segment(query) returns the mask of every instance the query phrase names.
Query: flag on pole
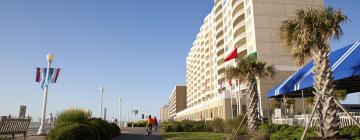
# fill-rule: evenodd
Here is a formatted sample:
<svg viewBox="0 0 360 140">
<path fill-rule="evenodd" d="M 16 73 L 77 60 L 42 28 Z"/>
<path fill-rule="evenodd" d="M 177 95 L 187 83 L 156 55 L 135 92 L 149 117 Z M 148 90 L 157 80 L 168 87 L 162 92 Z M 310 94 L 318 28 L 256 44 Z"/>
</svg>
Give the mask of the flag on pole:
<svg viewBox="0 0 360 140">
<path fill-rule="evenodd" d="M 235 48 L 229 55 L 229 56 L 225 58 L 224 62 L 230 61 L 231 60 L 235 58 L 237 58 L 237 48 Z"/>
<path fill-rule="evenodd" d="M 36 82 L 41 83 L 41 87 L 42 89 L 47 86 L 48 86 L 49 83 L 56 83 L 58 76 L 60 72 L 60 68 L 50 68 L 49 75 L 49 76 L 47 80 L 45 80 L 46 78 L 47 68 L 39 68 L 38 66 L 36 76 Z"/>
<path fill-rule="evenodd" d="M 230 87 L 232 86 L 232 80 L 230 78 L 228 82 Z"/>
</svg>

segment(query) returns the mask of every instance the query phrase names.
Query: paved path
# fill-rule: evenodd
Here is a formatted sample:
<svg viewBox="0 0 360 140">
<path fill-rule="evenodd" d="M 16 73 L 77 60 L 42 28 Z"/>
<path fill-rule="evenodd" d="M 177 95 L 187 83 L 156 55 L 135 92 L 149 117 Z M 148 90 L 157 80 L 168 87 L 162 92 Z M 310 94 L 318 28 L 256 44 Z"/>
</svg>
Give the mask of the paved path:
<svg viewBox="0 0 360 140">
<path fill-rule="evenodd" d="M 149 136 L 147 136 L 146 132 L 144 127 L 138 127 L 133 128 L 121 128 L 121 135 L 111 140 L 161 140 L 160 132 L 159 129 L 155 132 L 153 132 L 153 134 Z"/>
</svg>

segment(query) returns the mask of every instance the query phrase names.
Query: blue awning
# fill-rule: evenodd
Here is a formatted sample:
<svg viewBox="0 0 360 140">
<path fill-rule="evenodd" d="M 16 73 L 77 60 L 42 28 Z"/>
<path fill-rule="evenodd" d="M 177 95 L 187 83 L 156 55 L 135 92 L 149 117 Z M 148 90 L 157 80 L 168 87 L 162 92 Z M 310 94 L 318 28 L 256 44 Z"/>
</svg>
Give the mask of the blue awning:
<svg viewBox="0 0 360 140">
<path fill-rule="evenodd" d="M 331 69 L 333 73 L 334 83 L 336 88 L 349 90 L 354 91 L 360 91 L 360 78 L 358 78 L 360 75 L 360 42 L 357 42 L 350 45 L 337 50 L 330 53 L 329 57 L 330 61 Z M 283 82 L 274 88 L 267 92 L 267 97 L 277 97 L 285 95 L 294 96 L 294 97 L 299 96 L 299 91 L 304 90 L 309 91 L 306 93 L 311 93 L 313 82 L 313 75 L 312 71 L 313 65 L 313 60 L 294 73 Z"/>
</svg>

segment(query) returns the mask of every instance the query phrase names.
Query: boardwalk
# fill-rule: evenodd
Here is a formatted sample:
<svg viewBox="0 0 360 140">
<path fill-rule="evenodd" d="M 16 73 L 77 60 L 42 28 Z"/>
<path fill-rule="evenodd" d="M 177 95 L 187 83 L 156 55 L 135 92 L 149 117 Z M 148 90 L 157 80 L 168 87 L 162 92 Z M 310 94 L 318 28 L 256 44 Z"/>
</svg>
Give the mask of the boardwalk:
<svg viewBox="0 0 360 140">
<path fill-rule="evenodd" d="M 119 136 L 111 140 L 161 140 L 159 129 L 157 132 L 153 132 L 153 134 L 149 136 L 146 135 L 146 133 L 145 128 L 141 127 L 142 128 L 121 128 L 121 130 L 122 134 Z"/>
</svg>

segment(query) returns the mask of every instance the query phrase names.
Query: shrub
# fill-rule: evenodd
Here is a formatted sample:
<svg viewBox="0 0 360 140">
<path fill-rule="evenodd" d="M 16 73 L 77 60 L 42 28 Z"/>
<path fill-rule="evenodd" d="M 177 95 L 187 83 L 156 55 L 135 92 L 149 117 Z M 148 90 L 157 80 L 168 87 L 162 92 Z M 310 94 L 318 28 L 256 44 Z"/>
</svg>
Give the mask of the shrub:
<svg viewBox="0 0 360 140">
<path fill-rule="evenodd" d="M 147 121 L 145 120 L 139 120 L 141 121 L 137 121 L 134 125 L 136 127 L 146 127 L 147 123 Z"/>
<path fill-rule="evenodd" d="M 345 127 L 340 130 L 339 135 L 342 137 L 349 138 L 353 139 L 360 140 L 360 127 L 353 125 Z"/>
<path fill-rule="evenodd" d="M 255 132 L 250 139 L 251 140 L 269 140 L 270 138 L 269 134 L 265 131 L 260 131 L 262 130 Z"/>
<path fill-rule="evenodd" d="M 279 140 L 277 139 L 289 140 L 293 140 L 300 139 L 304 128 L 300 126 L 281 125 L 273 124 L 261 124 L 258 131 L 262 131 L 269 134 L 270 135 L 270 139 Z M 314 128 L 310 128 L 307 133 L 305 139 L 309 139 L 314 138 L 317 136 Z"/>
<path fill-rule="evenodd" d="M 89 124 L 97 128 L 98 129 L 102 140 L 106 140 L 114 136 L 113 135 L 113 134 L 109 125 L 109 123 L 99 118 L 92 118 L 88 121 L 88 125 Z"/>
<path fill-rule="evenodd" d="M 169 122 L 162 122 L 161 127 L 164 132 L 171 132 L 172 130 L 171 125 L 173 124 Z"/>
<path fill-rule="evenodd" d="M 134 123 L 135 122 L 130 122 L 126 125 L 129 127 L 132 127 L 132 124 L 134 124 L 134 127 L 146 127 L 147 125 L 147 121 L 145 120 L 141 120 L 136 122 Z"/>
<path fill-rule="evenodd" d="M 100 140 L 100 136 L 96 128 L 92 126 L 87 124 L 73 123 L 64 123 L 61 125 L 57 126 L 49 132 L 49 133 L 46 138 L 48 140 Z"/>
<path fill-rule="evenodd" d="M 224 121 L 220 118 L 214 118 L 210 123 L 211 126 L 215 133 L 216 132 L 223 132 L 224 130 Z"/>
<path fill-rule="evenodd" d="M 230 132 L 234 133 L 239 126 L 241 122 L 242 120 L 243 122 L 242 126 L 244 127 L 245 126 L 246 128 L 246 123 L 245 123 L 247 120 L 247 118 L 243 118 L 246 116 L 242 115 L 240 115 L 234 118 L 235 119 L 230 119 L 225 122 L 225 128 L 224 128 L 226 132 Z"/>
<path fill-rule="evenodd" d="M 91 117 L 91 113 L 90 111 L 86 111 L 82 109 L 78 109 L 74 108 L 73 109 L 69 109 L 62 112 L 57 115 L 57 119 L 56 124 L 62 125 L 60 124 L 64 123 L 72 122 L 77 123 L 84 123 Z"/>
<path fill-rule="evenodd" d="M 113 123 L 112 123 L 108 125 L 110 126 L 109 127 L 112 133 L 112 137 L 116 137 L 116 136 L 120 135 L 120 129 L 117 124 Z"/>
<path fill-rule="evenodd" d="M 12 140 L 12 138 L 10 137 L 0 137 L 0 140 Z"/>
<path fill-rule="evenodd" d="M 204 121 L 196 121 L 182 120 L 184 121 L 167 122 L 163 122 L 161 126 L 163 130 L 163 131 L 168 132 L 201 132 L 212 131 L 212 128 L 211 128 L 209 123 L 205 123 Z"/>
</svg>

